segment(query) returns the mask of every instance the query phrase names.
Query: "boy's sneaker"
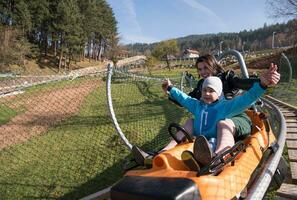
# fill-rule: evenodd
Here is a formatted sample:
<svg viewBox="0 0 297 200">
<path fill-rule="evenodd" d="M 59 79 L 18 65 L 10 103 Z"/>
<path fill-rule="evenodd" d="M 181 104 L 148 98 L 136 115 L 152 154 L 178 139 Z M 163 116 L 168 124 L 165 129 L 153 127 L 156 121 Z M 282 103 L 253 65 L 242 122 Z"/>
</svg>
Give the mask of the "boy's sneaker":
<svg viewBox="0 0 297 200">
<path fill-rule="evenodd" d="M 200 167 L 198 163 L 194 157 L 194 154 L 190 151 L 187 150 L 182 152 L 181 157 L 182 160 L 188 168 L 189 170 L 198 172 L 199 174 L 200 170 Z"/>
<path fill-rule="evenodd" d="M 149 159 L 151 160 L 153 156 L 140 149 L 139 147 L 135 146 L 133 146 L 132 149 L 132 153 L 136 163 L 142 166 L 143 166 L 147 163 L 149 162 L 145 160 Z"/>
<path fill-rule="evenodd" d="M 200 135 L 198 136 L 197 136 L 195 141 L 194 144 L 193 150 L 195 159 L 203 166 L 204 166 L 208 165 L 211 161 L 214 155 L 210 145 L 208 141 L 204 136 Z"/>
</svg>

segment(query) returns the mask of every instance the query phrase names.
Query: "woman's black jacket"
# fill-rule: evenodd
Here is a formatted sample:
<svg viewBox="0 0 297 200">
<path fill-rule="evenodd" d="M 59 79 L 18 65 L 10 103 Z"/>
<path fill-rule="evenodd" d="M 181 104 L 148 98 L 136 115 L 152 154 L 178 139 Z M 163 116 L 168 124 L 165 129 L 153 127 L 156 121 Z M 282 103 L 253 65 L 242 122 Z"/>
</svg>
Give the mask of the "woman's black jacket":
<svg viewBox="0 0 297 200">
<path fill-rule="evenodd" d="M 240 90 L 247 90 L 251 88 L 255 82 L 260 82 L 260 78 L 239 78 L 234 72 L 234 71 L 229 70 L 215 75 L 220 78 L 223 84 L 223 92 L 226 99 L 230 99 L 237 95 L 238 94 Z M 197 84 L 196 88 L 191 92 L 187 94 L 193 98 L 200 99 L 202 94 L 202 86 L 204 79 L 200 79 Z M 180 104 L 171 98 L 168 98 L 172 101 L 178 105 L 180 105 Z"/>
</svg>

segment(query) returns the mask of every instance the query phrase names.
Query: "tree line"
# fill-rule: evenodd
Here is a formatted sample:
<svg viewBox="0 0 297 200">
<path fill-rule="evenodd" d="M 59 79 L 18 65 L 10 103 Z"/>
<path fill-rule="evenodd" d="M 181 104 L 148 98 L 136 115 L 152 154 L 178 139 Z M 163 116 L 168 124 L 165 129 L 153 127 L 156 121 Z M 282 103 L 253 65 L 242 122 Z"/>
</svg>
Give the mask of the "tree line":
<svg viewBox="0 0 297 200">
<path fill-rule="evenodd" d="M 52 55 L 56 61 L 59 70 L 63 67 L 69 66 L 71 61 L 76 61 L 86 58 L 84 57 L 100 60 L 105 56 L 112 56 L 111 47 L 116 46 L 118 42 L 117 31 L 117 23 L 112 10 L 106 0 L 87 0 L 83 1 L 77 0 L 1 0 L 0 5 L 0 67 L 15 62 L 19 62 L 15 64 L 21 64 L 26 56 L 30 57 L 35 55 L 44 56 Z"/>
<path fill-rule="evenodd" d="M 262 28 L 260 28 L 253 30 L 244 30 L 237 33 L 222 33 L 214 34 L 192 35 L 184 37 L 176 38 L 177 43 L 179 52 L 189 48 L 198 50 L 201 52 L 212 52 L 220 50 L 220 42 L 222 50 L 227 49 L 236 49 L 240 51 L 255 51 L 272 48 L 272 43 L 273 31 L 274 33 L 274 37 L 275 47 L 279 47 L 288 46 L 292 45 L 296 43 L 296 36 L 295 32 L 296 30 L 297 20 L 290 20 L 286 23 L 279 23 L 271 25 L 264 24 Z M 154 50 L 160 43 L 145 44 L 137 43 L 133 45 L 133 50 L 136 51 L 147 54 L 154 54 Z M 132 44 L 125 46 L 129 49 L 132 48 Z"/>
</svg>

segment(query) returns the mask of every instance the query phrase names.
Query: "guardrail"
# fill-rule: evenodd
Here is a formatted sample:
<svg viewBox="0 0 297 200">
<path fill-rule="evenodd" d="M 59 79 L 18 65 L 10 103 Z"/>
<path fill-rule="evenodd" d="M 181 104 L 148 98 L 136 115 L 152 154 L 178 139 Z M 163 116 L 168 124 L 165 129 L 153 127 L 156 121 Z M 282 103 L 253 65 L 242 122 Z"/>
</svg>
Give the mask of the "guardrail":
<svg viewBox="0 0 297 200">
<path fill-rule="evenodd" d="M 7 80 L 4 80 L 0 82 L 0 98 L 7 95 L 11 93 L 14 93 L 33 86 L 54 82 L 66 80 L 73 80 L 80 77 L 93 75 L 97 74 L 104 73 L 108 70 L 104 69 L 101 69 L 92 67 L 93 68 L 86 68 L 83 70 L 77 70 L 73 71 L 66 75 L 60 75 L 38 76 L 14 76 L 12 75 L 2 76 L 2 78 L 7 78 Z"/>
<path fill-rule="evenodd" d="M 264 196 L 269 186 L 273 176 L 274 175 L 282 155 L 285 144 L 287 130 L 286 129 L 286 124 L 285 119 L 283 115 L 279 109 L 273 103 L 266 99 L 262 98 L 263 102 L 265 103 L 275 112 L 277 117 L 280 124 L 280 130 L 278 134 L 277 142 L 279 146 L 275 153 L 271 155 L 266 163 L 265 167 L 264 167 L 259 176 L 253 184 L 249 191 L 248 195 L 246 199 L 251 200 L 259 199 L 259 200 L 263 199 Z"/>
<path fill-rule="evenodd" d="M 26 88 L 42 84 L 46 84 L 48 83 L 66 80 L 73 80 L 80 77 L 94 75 L 107 72 L 107 68 L 103 69 L 98 67 L 86 67 L 88 68 L 84 68 L 70 71 L 68 74 L 62 75 L 57 75 L 35 76 L 24 76 L 9 74 L 4 74 L 0 75 L 1 78 L 5 78 L 8 80 L 4 80 L 0 82 L 0 98 L 8 95 L 15 94 Z M 143 63 L 146 58 L 145 56 L 135 56 L 118 61 L 118 66 L 121 67 L 134 63 Z"/>
</svg>

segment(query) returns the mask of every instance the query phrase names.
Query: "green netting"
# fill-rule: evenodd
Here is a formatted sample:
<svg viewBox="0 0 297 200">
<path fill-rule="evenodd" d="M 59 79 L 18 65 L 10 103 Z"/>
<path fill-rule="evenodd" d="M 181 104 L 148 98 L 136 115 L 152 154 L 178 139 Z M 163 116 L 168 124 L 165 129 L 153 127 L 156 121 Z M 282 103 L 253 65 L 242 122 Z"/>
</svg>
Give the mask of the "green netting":
<svg viewBox="0 0 297 200">
<path fill-rule="evenodd" d="M 278 64 L 279 65 L 279 69 L 281 76 L 281 80 L 279 84 L 269 90 L 269 94 L 276 98 L 277 98 L 292 105 L 297 106 L 297 75 L 297 49 L 295 48 L 289 51 L 284 53 L 285 57 L 281 55 L 281 57 Z"/>
<path fill-rule="evenodd" d="M 96 76 L 86 76 L 78 78 L 52 77 L 5 77 L 0 80 L 0 178 L 0 199 L 77 199 L 96 192 L 112 184 L 121 178 L 124 172 L 123 167 L 127 160 L 132 158 L 130 152 L 123 143 L 114 128 L 107 107 L 105 75 Z M 185 111 L 170 103 L 162 92 L 160 80 L 147 81 L 140 79 L 136 79 L 115 73 L 112 82 L 112 92 L 113 102 L 117 118 L 122 129 L 132 143 L 140 146 L 149 151 L 154 151 L 165 145 L 169 140 L 167 129 L 168 123 L 175 122 L 183 123 L 186 117 Z M 154 77 L 161 77 L 169 76 L 176 80 L 177 85 L 181 77 L 181 69 L 170 71 L 166 70 L 157 72 Z"/>
<path fill-rule="evenodd" d="M 292 78 L 292 66 L 290 61 L 288 57 L 283 53 L 282 55 L 281 53 L 281 57 L 278 64 L 279 69 L 278 70 L 281 75 L 281 79 L 280 82 L 291 82 Z"/>
<path fill-rule="evenodd" d="M 162 79 L 151 79 L 144 77 L 139 74 L 135 76 L 133 74 L 121 73 L 115 71 L 113 75 L 111 86 L 111 93 L 115 114 L 122 131 L 130 142 L 134 145 L 140 146 L 149 151 L 156 151 L 166 145 L 170 139 L 167 129 L 170 123 L 175 122 L 182 124 L 189 116 L 184 109 L 170 102 L 161 89 Z M 179 77 L 178 79 L 173 76 L 173 80 L 175 80 L 176 85 L 179 86 Z M 180 76 L 178 72 L 176 73 Z"/>
<path fill-rule="evenodd" d="M 17 93 L 7 93 L 1 96 L 0 129 L 0 199 L 77 199 L 97 191 L 112 184 L 121 177 L 124 160 L 129 153 L 121 143 L 112 125 L 107 109 L 105 84 L 100 76 L 89 77 L 61 81 L 29 87 L 19 88 Z M 9 83 L 6 87 L 12 87 L 12 78 L 5 78 Z M 5 82 L 1 81 L 3 89 Z"/>
<path fill-rule="evenodd" d="M 77 199 L 98 191 L 112 184 L 121 178 L 124 172 L 123 167 L 125 162 L 132 158 L 130 153 L 116 132 L 110 117 L 107 105 L 105 75 L 95 76 L 87 75 L 79 78 L 69 77 L 0 77 L 0 195 L 1 199 Z M 124 74 L 115 72 L 112 79 L 112 94 L 114 110 L 120 126 L 132 144 L 136 144 L 147 151 L 155 151 L 164 146 L 170 139 L 167 129 L 169 123 L 174 122 L 183 124 L 190 115 L 183 109 L 169 102 L 161 88 L 161 79 L 167 77 L 172 79 L 176 85 L 180 87 L 181 75 L 186 70 L 196 76 L 196 70 L 192 68 L 175 68 L 170 71 L 166 69 L 159 69 L 148 71 L 144 69 L 136 68 L 126 70 Z M 269 91 L 274 96 L 280 99 L 296 105 L 296 69 L 297 53 L 286 54 L 291 63 L 293 78 L 290 85 L 285 81 Z M 159 79 L 147 79 L 128 76 L 128 72 L 135 74 L 161 78 Z M 184 89 L 188 92 L 189 83 L 184 82 Z M 281 74 L 286 73 L 285 67 L 281 67 Z"/>
</svg>

